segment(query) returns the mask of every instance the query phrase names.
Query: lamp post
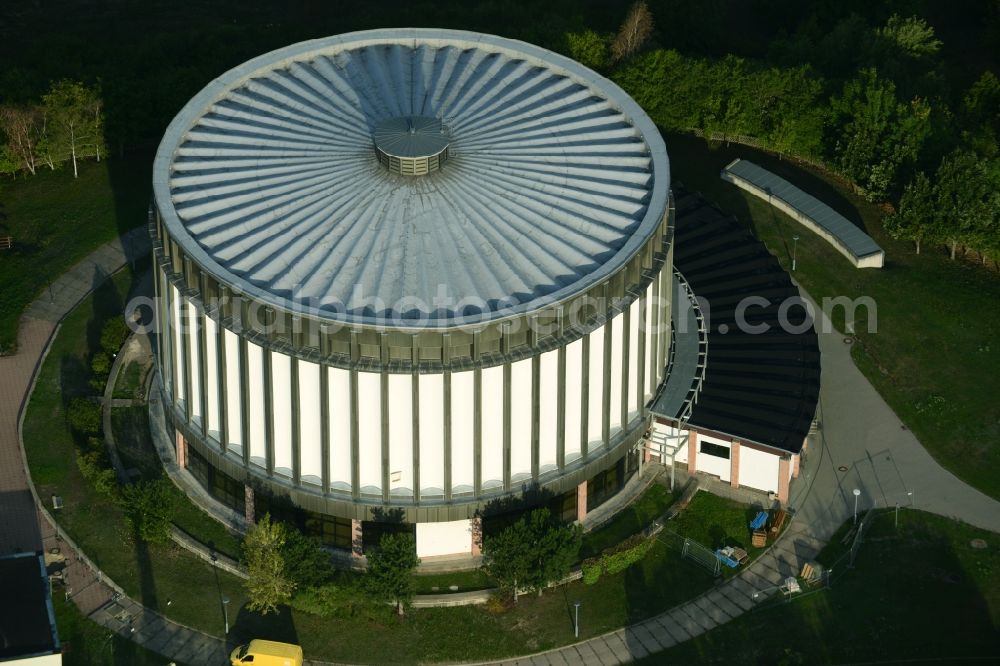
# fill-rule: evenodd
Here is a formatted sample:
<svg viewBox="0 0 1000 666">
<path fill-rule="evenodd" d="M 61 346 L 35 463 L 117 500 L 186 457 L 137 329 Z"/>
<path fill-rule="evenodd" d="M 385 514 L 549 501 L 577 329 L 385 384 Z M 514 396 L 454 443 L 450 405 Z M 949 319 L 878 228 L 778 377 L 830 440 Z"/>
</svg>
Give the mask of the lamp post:
<svg viewBox="0 0 1000 666">
<path fill-rule="evenodd" d="M 225 626 L 225 635 L 228 636 L 229 629 L 228 612 L 228 605 L 230 601 L 228 597 L 224 596 L 223 595 L 222 600 L 224 612 Z"/>
<path fill-rule="evenodd" d="M 575 603 L 574 601 L 575 613 L 574 632 L 575 638 L 579 638 L 579 609 L 582 602 L 576 601 Z"/>
<path fill-rule="evenodd" d="M 793 273 L 796 269 L 797 242 L 799 240 L 799 236 L 793 234 L 793 247 L 792 268 Z"/>
<path fill-rule="evenodd" d="M 860 496 L 861 492 L 858 488 L 853 489 L 854 501 L 854 522 L 855 526 L 857 523 L 857 517 L 858 497 Z"/>
</svg>

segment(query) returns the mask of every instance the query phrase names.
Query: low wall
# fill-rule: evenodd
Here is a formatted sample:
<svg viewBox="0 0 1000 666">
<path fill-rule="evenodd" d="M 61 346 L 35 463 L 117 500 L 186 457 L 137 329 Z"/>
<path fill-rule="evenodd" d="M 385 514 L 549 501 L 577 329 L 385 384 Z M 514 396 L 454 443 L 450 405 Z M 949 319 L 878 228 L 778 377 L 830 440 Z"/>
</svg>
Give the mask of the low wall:
<svg viewBox="0 0 1000 666">
<path fill-rule="evenodd" d="M 767 202 L 824 239 L 857 268 L 880 268 L 884 266 L 885 254 L 883 250 L 863 256 L 857 256 L 848 248 L 844 244 L 840 238 L 808 216 L 779 197 L 772 194 L 743 178 L 730 172 L 728 168 L 740 160 L 736 160 L 720 172 L 721 179 L 735 185 L 740 188 Z"/>
</svg>

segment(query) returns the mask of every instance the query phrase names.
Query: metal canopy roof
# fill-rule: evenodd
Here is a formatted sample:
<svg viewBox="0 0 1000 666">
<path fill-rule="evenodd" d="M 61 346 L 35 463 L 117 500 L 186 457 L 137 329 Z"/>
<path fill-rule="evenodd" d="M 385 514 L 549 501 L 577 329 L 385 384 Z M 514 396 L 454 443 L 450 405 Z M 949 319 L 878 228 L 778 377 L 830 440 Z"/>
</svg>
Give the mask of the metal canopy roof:
<svg viewBox="0 0 1000 666">
<path fill-rule="evenodd" d="M 656 230 L 666 208 L 670 169 L 661 136 L 644 112 L 619 87 L 575 62 L 529 44 L 481 34 L 450 30 L 401 29 L 360 32 L 302 43 L 260 57 L 222 75 L 191 100 L 168 127 L 154 164 L 154 193 L 168 232 L 191 258 L 216 278 L 262 301 L 348 323 L 385 324 L 387 318 L 441 327 L 463 323 L 463 306 L 480 310 L 477 321 L 529 312 L 587 289 L 624 265 Z M 415 116 L 440 120 L 448 131 L 448 162 L 420 179 L 398 175 L 379 165 L 374 147 L 374 129 L 388 119 Z"/>
<path fill-rule="evenodd" d="M 880 246 L 867 234 L 846 218 L 819 200 L 796 187 L 784 179 L 747 160 L 740 159 L 727 166 L 726 171 L 744 179 L 773 197 L 779 198 L 808 217 L 839 240 L 854 256 L 858 258 L 882 252 Z"/>
<path fill-rule="evenodd" d="M 690 425 L 795 453 L 800 451 L 817 407 L 820 376 L 820 357 L 817 337 L 813 327 L 802 333 L 787 332 L 779 326 L 778 309 L 784 299 L 798 296 L 798 291 L 775 258 L 731 216 L 726 215 L 699 196 L 675 189 L 676 215 L 674 265 L 682 273 L 697 298 L 708 303 L 701 311 L 707 318 L 708 350 L 704 382 L 688 421 Z M 745 315 L 749 323 L 769 325 L 767 333 L 755 334 L 741 330 L 736 321 L 736 311 L 742 298 L 751 296 L 764 297 L 768 306 L 747 308 Z M 678 418 L 677 405 L 663 394 L 651 407 L 652 412 L 671 419 Z M 675 359 L 683 359 L 680 348 L 692 346 L 690 341 L 679 335 Z M 794 307 L 787 315 L 793 325 L 801 323 Z"/>
</svg>

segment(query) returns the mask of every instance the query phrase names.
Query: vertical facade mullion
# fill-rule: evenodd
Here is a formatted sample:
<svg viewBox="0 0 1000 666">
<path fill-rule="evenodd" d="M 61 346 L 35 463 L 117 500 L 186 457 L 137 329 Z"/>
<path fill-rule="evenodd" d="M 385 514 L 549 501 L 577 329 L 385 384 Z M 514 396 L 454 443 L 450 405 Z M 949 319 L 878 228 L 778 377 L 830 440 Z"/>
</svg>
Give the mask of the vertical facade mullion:
<svg viewBox="0 0 1000 666">
<path fill-rule="evenodd" d="M 621 389 L 620 414 L 620 421 L 623 430 L 627 430 L 628 426 L 628 401 L 629 395 L 628 386 L 630 377 L 629 376 L 631 331 L 631 306 L 626 306 L 622 314 L 622 350 L 613 350 L 613 353 L 621 353 L 622 363 Z"/>
<path fill-rule="evenodd" d="M 503 433 L 503 489 L 509 492 L 511 485 L 511 434 L 512 430 L 511 423 L 511 366 L 510 362 L 505 362 L 503 366 L 503 409 L 502 413 Z"/>
<path fill-rule="evenodd" d="M 581 400 L 581 419 L 580 434 L 581 440 L 580 445 L 581 459 L 586 460 L 589 453 L 589 410 L 591 406 L 589 403 L 590 392 L 589 388 L 590 384 L 590 350 L 591 336 L 588 332 L 582 339 L 581 376 L 582 389 Z"/>
<path fill-rule="evenodd" d="M 645 353 L 647 336 L 651 335 L 648 322 L 646 322 L 647 293 L 645 289 L 640 296 L 637 312 L 640 320 L 637 327 L 638 339 L 636 347 L 638 355 L 636 365 L 637 377 L 633 379 L 636 385 L 638 410 L 638 416 L 643 419 L 647 414 L 645 394 L 646 380 Z"/>
<path fill-rule="evenodd" d="M 451 501 L 452 497 L 452 418 L 451 399 L 452 395 L 451 386 L 451 371 L 446 369 L 444 373 L 443 417 L 444 419 L 444 450 L 443 460 L 444 468 L 444 492 L 446 501 Z"/>
<path fill-rule="evenodd" d="M 330 492 L 330 438 L 329 387 L 328 383 L 329 369 L 325 363 L 320 363 L 319 369 L 320 389 L 321 465 L 321 484 L 324 495 Z"/>
<path fill-rule="evenodd" d="M 381 445 L 381 487 L 383 502 L 388 502 L 390 497 L 390 478 L 391 474 L 390 463 L 389 418 L 389 400 L 388 373 L 385 368 L 389 361 L 388 335 L 384 332 L 379 334 L 380 346 L 380 355 L 382 367 L 380 371 Z"/>
<path fill-rule="evenodd" d="M 613 332 L 612 318 L 614 313 L 609 311 L 608 316 L 604 324 L 603 349 L 603 383 L 602 405 L 602 443 L 605 448 L 609 446 L 610 436 L 611 382 L 611 367 Z"/>
<path fill-rule="evenodd" d="M 291 444 L 292 448 L 292 481 L 295 486 L 300 486 L 301 478 L 301 416 L 299 370 L 299 359 L 292 355 L 290 372 L 291 392 L 291 416 L 292 438 Z"/>
<path fill-rule="evenodd" d="M 248 402 L 249 392 L 248 341 L 242 336 L 238 338 L 240 371 L 240 386 L 241 398 L 240 403 L 241 413 L 239 417 L 241 421 L 241 439 L 244 467 L 249 467 L 250 461 L 250 423 Z"/>
<path fill-rule="evenodd" d="M 187 314 L 186 300 L 182 293 L 178 290 L 177 295 L 179 299 L 177 305 L 179 330 L 176 334 L 180 336 L 179 348 L 181 356 L 177 365 L 179 372 L 182 376 L 179 381 L 183 381 L 185 389 L 184 411 L 186 423 L 191 423 L 192 413 L 192 389 L 189 360 L 190 353 L 189 346 L 190 325 Z"/>
<path fill-rule="evenodd" d="M 358 371 L 356 366 L 352 365 L 350 373 L 351 447 L 351 486 L 352 496 L 355 500 L 360 499 L 360 470 L 359 437 L 359 411 L 358 388 Z"/>
<path fill-rule="evenodd" d="M 194 306 L 195 313 L 198 329 L 197 335 L 199 340 L 200 352 L 199 357 L 200 393 L 201 410 L 202 420 L 201 427 L 202 441 L 207 443 L 209 431 L 208 428 L 209 417 L 207 381 L 208 373 L 208 369 L 206 360 L 207 354 L 207 327 L 205 323 L 204 318 L 208 316 L 206 312 Z"/>
<path fill-rule="evenodd" d="M 474 491 L 477 496 L 481 494 L 482 488 L 482 439 L 481 432 L 482 420 L 481 411 L 482 389 L 482 378 L 481 369 L 477 367 L 474 371 L 474 429 L 473 454 L 474 468 L 473 472 L 474 486 Z"/>
<path fill-rule="evenodd" d="M 219 415 L 220 450 L 223 454 L 227 451 L 229 438 L 228 413 L 228 389 L 225 341 L 225 329 L 222 324 L 222 313 L 220 308 L 217 313 L 219 318 L 216 327 L 216 348 L 217 396 Z"/>
<path fill-rule="evenodd" d="M 531 463 L 531 475 L 532 479 L 537 481 L 540 471 L 540 426 L 539 422 L 540 414 L 540 375 L 541 359 L 538 353 L 532 359 L 532 412 L 531 416 L 532 420 Z"/>
<path fill-rule="evenodd" d="M 566 346 L 564 345 L 559 347 L 557 354 L 557 414 L 558 418 L 557 423 L 557 468 L 561 473 L 565 466 L 565 425 L 566 403 L 566 388 L 565 384 L 566 370 Z"/>
<path fill-rule="evenodd" d="M 264 346 L 262 353 L 262 360 L 264 377 L 263 389 L 264 393 L 266 470 L 268 477 L 273 477 L 274 471 L 275 454 L 273 404 L 273 386 L 271 350 L 269 346 Z"/>
<path fill-rule="evenodd" d="M 411 376 L 411 380 L 412 456 L 413 494 L 414 502 L 419 503 L 421 486 L 420 475 L 420 419 L 419 421 L 420 406 L 419 375 L 415 368 Z M 415 356 L 418 349 L 415 347 Z"/>
<path fill-rule="evenodd" d="M 657 366 L 659 344 L 662 338 L 663 332 L 660 323 L 660 286 L 662 271 L 671 270 L 671 267 L 665 263 L 661 270 L 661 274 L 656 277 L 652 282 L 651 286 L 652 292 L 652 301 L 650 321 L 647 322 L 647 327 L 651 327 L 656 336 L 650 346 L 650 352 L 647 362 L 648 365 L 647 370 L 652 378 L 654 398 L 657 391 L 656 383 L 660 370 Z"/>
</svg>

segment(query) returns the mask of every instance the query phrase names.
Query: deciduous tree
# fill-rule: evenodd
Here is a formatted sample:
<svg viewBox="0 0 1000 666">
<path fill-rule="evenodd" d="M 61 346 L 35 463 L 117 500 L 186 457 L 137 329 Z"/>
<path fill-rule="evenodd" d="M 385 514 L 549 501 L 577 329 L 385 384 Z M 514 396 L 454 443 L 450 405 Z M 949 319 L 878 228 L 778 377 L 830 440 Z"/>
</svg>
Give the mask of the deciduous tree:
<svg viewBox="0 0 1000 666">
<path fill-rule="evenodd" d="M 42 97 L 45 117 L 45 127 L 44 138 L 40 147 L 50 165 L 69 159 L 73 164 L 74 177 L 78 176 L 77 158 L 92 156 L 100 158 L 104 146 L 102 106 L 98 90 L 73 81 L 62 80 L 53 84 L 48 93 Z"/>
<path fill-rule="evenodd" d="M 37 107 L 29 106 L 14 107 L 10 106 L 0 107 L 0 128 L 5 138 L 4 149 L 12 163 L 18 167 L 28 170 L 33 176 L 36 172 L 37 156 L 37 145 L 42 127 L 41 113 Z"/>
<path fill-rule="evenodd" d="M 384 534 L 377 547 L 366 553 L 367 561 L 366 583 L 370 592 L 375 598 L 394 602 L 399 615 L 403 615 L 405 607 L 411 602 L 414 594 L 412 574 L 420 562 L 416 554 L 416 546 L 414 536 L 406 533 Z"/>
<path fill-rule="evenodd" d="M 484 570 L 495 580 L 502 591 L 511 595 L 515 604 L 521 590 L 533 590 L 539 593 L 549 584 L 565 577 L 578 555 L 581 542 L 581 534 L 578 526 L 564 524 L 553 518 L 547 507 L 533 511 L 499 533 L 484 540 L 483 553 L 485 559 Z"/>
<path fill-rule="evenodd" d="M 636 55 L 652 34 L 654 25 L 653 16 L 644 0 L 639 0 L 631 6 L 611 46 L 612 57 L 614 62 L 621 62 L 627 60 Z"/>
<path fill-rule="evenodd" d="M 295 584 L 288 578 L 285 561 L 282 550 L 287 537 L 286 530 L 283 524 L 272 521 L 269 514 L 265 514 L 247 534 L 243 544 L 243 554 L 249 576 L 245 584 L 249 600 L 248 607 L 265 615 L 278 609 L 278 606 L 289 603 Z"/>
</svg>

